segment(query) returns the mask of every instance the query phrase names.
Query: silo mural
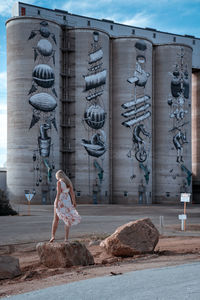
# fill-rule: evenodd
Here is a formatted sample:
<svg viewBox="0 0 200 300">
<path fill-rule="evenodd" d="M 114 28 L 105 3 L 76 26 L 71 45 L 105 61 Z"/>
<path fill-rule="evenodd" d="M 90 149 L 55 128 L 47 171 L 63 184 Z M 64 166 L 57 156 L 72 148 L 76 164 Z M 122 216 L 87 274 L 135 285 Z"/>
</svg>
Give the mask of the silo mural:
<svg viewBox="0 0 200 300">
<path fill-rule="evenodd" d="M 126 187 L 124 193 L 125 197 L 130 197 L 133 201 L 137 201 L 142 188 L 142 197 L 141 202 L 146 203 L 151 203 L 152 183 L 152 133 L 152 48 L 152 44 L 146 40 L 130 38 L 122 38 L 113 40 L 113 114 L 120 113 L 122 119 L 121 124 L 124 128 L 113 129 L 113 134 L 117 146 L 112 152 L 121 153 L 119 158 L 114 157 L 115 162 L 113 165 L 115 170 L 113 174 L 126 171 L 122 180 L 123 182 L 126 175 Z M 116 128 L 116 122 L 113 122 L 113 127 Z M 117 108 L 120 103 L 121 109 Z M 121 143 L 119 143 L 120 139 L 119 136 L 121 136 Z"/>
<path fill-rule="evenodd" d="M 59 25 L 52 21 L 45 22 L 40 18 L 24 17 L 9 19 L 7 25 L 7 30 L 8 42 L 7 46 L 8 68 L 8 97 L 7 101 L 8 105 L 8 175 L 7 179 L 8 189 L 8 193 L 11 203 L 26 203 L 25 192 L 36 193 L 31 201 L 35 203 L 52 203 L 55 196 L 55 179 L 52 175 L 53 168 L 59 168 L 60 158 L 60 150 L 59 137 L 60 129 L 57 124 L 60 124 L 59 103 L 58 98 L 60 95 L 60 80 L 59 76 L 60 70 L 60 51 L 56 51 L 60 46 L 60 36 L 61 30 Z"/>
<path fill-rule="evenodd" d="M 190 92 L 190 86 L 188 69 L 187 65 L 184 60 L 184 50 L 182 47 L 177 54 L 177 60 L 173 70 L 171 74 L 171 92 L 168 98 L 168 103 L 170 111 L 169 115 L 172 120 L 171 123 L 172 127 L 169 131 L 172 136 L 173 144 L 176 151 L 177 158 L 175 162 L 180 163 L 181 170 L 186 173 L 187 184 L 190 185 L 191 181 L 192 172 L 184 165 L 184 148 L 185 144 L 188 144 L 187 135 L 187 128 L 190 121 L 188 117 L 188 113 L 190 113 L 190 109 L 191 103 L 189 98 Z"/>
<path fill-rule="evenodd" d="M 79 203 L 118 203 L 129 204 L 136 203 L 147 204 L 167 201 L 179 202 L 180 192 L 191 192 L 192 169 L 191 164 L 191 88 L 192 50 L 189 46 L 175 42 L 171 44 L 152 44 L 158 40 L 153 38 L 150 30 L 149 35 L 152 40 L 134 35 L 116 36 L 115 23 L 107 32 L 92 26 L 92 21 L 84 24 L 78 21 L 69 28 L 67 19 L 61 18 L 54 20 L 42 20 L 40 16 L 35 17 L 21 16 L 8 20 L 7 24 L 8 48 L 8 172 L 7 178 L 9 199 L 14 202 L 24 202 L 24 190 L 40 190 L 32 200 L 37 203 L 41 202 L 43 192 L 49 193 L 56 186 L 52 174 L 54 169 L 63 168 L 73 182 Z M 197 157 L 198 147 L 195 143 L 194 152 Z M 197 83 L 194 99 L 198 93 Z"/>
<path fill-rule="evenodd" d="M 48 183 L 51 183 L 52 171 L 55 168 L 54 163 L 53 142 L 51 136 L 52 125 L 57 132 L 57 128 L 55 114 L 55 110 L 57 106 L 57 93 L 54 86 L 55 80 L 54 68 L 55 64 L 55 51 L 54 47 L 57 44 L 55 34 L 51 33 L 48 27 L 48 22 L 42 21 L 38 30 L 32 30 L 29 36 L 28 40 L 32 40 L 39 34 L 39 38 L 35 47 L 33 47 L 34 53 L 33 59 L 35 64 L 32 74 L 32 85 L 29 91 L 28 95 L 30 95 L 29 99 L 29 103 L 33 108 L 33 112 L 29 130 L 38 123 L 39 127 L 38 139 L 36 142 L 36 146 L 33 152 L 33 158 L 35 177 L 34 175 L 35 185 L 39 186 L 42 181 L 41 171 L 44 166 L 46 167 L 47 179 L 48 177 Z"/>
<path fill-rule="evenodd" d="M 106 135 L 102 128 L 103 128 L 105 122 L 106 114 L 103 107 L 103 102 L 99 99 L 103 94 L 103 87 L 106 83 L 106 79 L 107 71 L 101 67 L 104 65 L 102 61 L 103 57 L 103 51 L 100 45 L 99 40 L 99 33 L 94 31 L 93 34 L 93 40 L 89 54 L 89 60 L 88 62 L 89 66 L 87 75 L 84 75 L 85 83 L 85 87 L 84 92 L 87 92 L 86 100 L 88 103 L 86 109 L 84 113 L 84 119 L 88 127 L 88 132 L 95 132 L 92 136 L 90 140 L 82 139 L 82 144 L 86 150 L 89 155 L 97 158 L 103 155 L 106 151 Z"/>
<path fill-rule="evenodd" d="M 91 28 L 78 28 L 69 30 L 69 39 L 73 40 L 76 49 L 73 56 L 69 62 L 70 72 L 75 75 L 70 81 L 70 98 L 75 99 L 73 112 L 72 108 L 72 104 L 69 108 L 69 114 L 73 114 L 75 126 L 70 134 L 70 139 L 74 138 L 75 150 L 73 155 L 74 171 L 74 184 L 76 188 L 79 199 L 83 203 L 108 203 L 110 195 L 110 158 L 109 153 L 110 135 L 110 120 L 109 116 L 110 112 L 110 95 L 109 76 L 110 42 L 108 34 L 102 31 Z"/>
<path fill-rule="evenodd" d="M 154 168 L 155 188 L 155 197 L 156 201 L 179 200 L 181 192 L 191 192 L 191 180 L 192 176 L 191 167 L 191 84 L 191 62 L 192 52 L 191 48 L 183 45 L 160 45 L 155 48 L 155 123 L 155 128 L 160 128 L 155 133 L 154 145 L 155 153 L 155 164 Z"/>
<path fill-rule="evenodd" d="M 133 100 L 123 104 L 122 105 L 123 108 L 127 110 L 121 115 L 127 119 L 121 124 L 132 129 L 132 139 L 133 145 L 128 154 L 128 156 L 131 156 L 133 150 L 136 160 L 141 163 L 146 162 L 147 158 L 148 152 L 146 148 L 145 141 L 144 142 L 145 137 L 150 137 L 150 132 L 145 131 L 145 126 L 144 124 L 145 120 L 151 117 L 150 106 L 151 108 L 151 97 L 145 93 L 145 87 L 150 73 L 145 71 L 144 69 L 146 61 L 146 57 L 143 54 L 147 48 L 145 41 L 139 41 L 135 43 L 135 47 L 138 52 L 142 52 L 142 54 L 138 54 L 136 58 L 136 64 L 135 69 L 133 73 L 133 77 L 130 77 L 126 80 L 131 84 L 133 84 Z M 148 183 L 148 176 L 145 181 Z M 138 87 L 142 87 L 142 91 Z"/>
</svg>

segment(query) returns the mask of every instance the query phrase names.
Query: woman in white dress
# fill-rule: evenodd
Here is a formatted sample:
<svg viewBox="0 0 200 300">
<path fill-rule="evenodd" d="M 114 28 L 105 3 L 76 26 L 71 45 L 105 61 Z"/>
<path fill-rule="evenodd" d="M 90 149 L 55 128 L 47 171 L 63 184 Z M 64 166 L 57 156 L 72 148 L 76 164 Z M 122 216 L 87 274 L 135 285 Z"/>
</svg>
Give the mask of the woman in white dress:
<svg viewBox="0 0 200 300">
<path fill-rule="evenodd" d="M 72 183 L 71 181 L 62 170 L 60 170 L 56 173 L 57 185 L 57 193 L 56 198 L 54 202 L 54 217 L 52 225 L 52 235 L 50 241 L 51 242 L 53 242 L 55 238 L 55 234 L 58 226 L 59 219 L 63 220 L 65 224 L 65 241 L 67 241 L 68 240 L 69 232 L 70 227 L 79 223 L 81 219 L 81 218 L 76 209 L 76 203 L 75 196 Z"/>
</svg>

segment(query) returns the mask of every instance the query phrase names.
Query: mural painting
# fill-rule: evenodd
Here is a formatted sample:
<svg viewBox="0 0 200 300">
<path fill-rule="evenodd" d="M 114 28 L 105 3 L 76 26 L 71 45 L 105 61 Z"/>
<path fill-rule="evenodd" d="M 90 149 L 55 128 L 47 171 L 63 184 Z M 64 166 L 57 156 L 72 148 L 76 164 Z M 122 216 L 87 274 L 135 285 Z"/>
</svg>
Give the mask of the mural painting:
<svg viewBox="0 0 200 300">
<path fill-rule="evenodd" d="M 146 184 L 148 184 L 149 180 L 149 176 L 150 172 L 147 166 L 150 149 L 150 142 L 151 134 L 148 130 L 148 120 L 151 116 L 151 98 L 146 92 L 146 86 L 150 73 L 145 70 L 146 63 L 146 59 L 145 52 L 147 48 L 146 42 L 141 40 L 135 43 L 136 55 L 135 68 L 133 72 L 133 76 L 128 78 L 127 82 L 133 86 L 133 99 L 121 105 L 125 111 L 121 114 L 125 119 L 122 123 L 122 125 L 131 129 L 132 139 L 132 146 L 128 152 L 127 156 L 132 160 L 134 165 L 133 157 L 138 163 L 141 170 L 143 170 Z M 137 176 L 133 174 L 130 178 L 132 179 Z"/>
<path fill-rule="evenodd" d="M 173 70 L 170 74 L 171 78 L 171 92 L 168 98 L 169 114 L 170 120 L 171 118 L 172 127 L 169 131 L 170 137 L 172 141 L 174 148 L 176 152 L 176 161 L 180 166 L 181 170 L 186 173 L 186 178 L 188 186 L 190 185 L 192 173 L 190 171 L 184 164 L 184 149 L 186 144 L 188 144 L 187 135 L 187 131 L 189 122 L 190 102 L 189 95 L 190 93 L 189 76 L 187 65 L 184 61 L 185 52 L 184 54 L 184 48 L 180 48 L 180 53 L 177 54 L 178 58 L 177 62 L 173 68 Z"/>
<path fill-rule="evenodd" d="M 87 75 L 83 75 L 85 82 L 85 88 L 83 92 L 86 93 L 85 100 L 86 98 L 86 106 L 83 119 L 88 135 L 89 139 L 82 139 L 82 145 L 85 149 L 90 157 L 97 158 L 101 157 L 101 161 L 94 160 L 93 164 L 98 173 L 101 168 L 101 181 L 99 177 L 99 184 L 101 185 L 103 177 L 103 156 L 107 149 L 106 133 L 103 128 L 105 124 L 106 118 L 106 112 L 104 107 L 104 103 L 102 97 L 104 90 L 104 85 L 106 84 L 107 70 L 103 68 L 103 50 L 100 44 L 100 37 L 98 32 L 94 31 L 93 34 L 93 40 L 88 55 L 89 56 L 88 63 L 88 71 Z"/>
<path fill-rule="evenodd" d="M 28 93 L 29 99 L 29 103 L 33 109 L 32 120 L 31 118 L 29 130 L 37 124 L 38 128 L 38 139 L 36 142 L 36 147 L 33 151 L 34 184 L 38 187 L 43 180 L 42 175 L 42 168 L 45 167 L 48 185 L 51 183 L 52 171 L 54 168 L 54 161 L 53 144 L 51 134 L 52 126 L 57 132 L 57 127 L 55 114 L 55 110 L 57 106 L 57 93 L 54 86 L 55 82 L 55 75 L 54 71 L 55 63 L 55 51 L 53 47 L 57 44 L 56 41 L 55 34 L 49 31 L 48 22 L 42 21 L 38 30 L 32 30 L 28 39 L 29 41 L 33 39 L 36 40 L 36 46 L 33 47 L 34 55 L 33 59 L 35 65 L 32 72 L 32 85 Z"/>
</svg>

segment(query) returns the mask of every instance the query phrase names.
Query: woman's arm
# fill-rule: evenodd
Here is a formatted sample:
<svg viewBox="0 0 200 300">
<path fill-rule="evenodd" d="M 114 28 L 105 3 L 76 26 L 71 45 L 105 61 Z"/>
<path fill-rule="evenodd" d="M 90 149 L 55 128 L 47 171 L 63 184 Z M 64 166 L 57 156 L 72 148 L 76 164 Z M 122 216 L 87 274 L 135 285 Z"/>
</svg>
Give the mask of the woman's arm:
<svg viewBox="0 0 200 300">
<path fill-rule="evenodd" d="M 76 207 L 76 203 L 75 194 L 72 186 L 70 186 L 70 194 L 72 202 L 72 203 L 74 206 L 75 207 Z"/>
<path fill-rule="evenodd" d="M 54 204 L 57 209 L 58 206 L 58 202 L 61 192 L 61 184 L 59 180 L 57 183 L 57 193 L 56 198 Z"/>
</svg>

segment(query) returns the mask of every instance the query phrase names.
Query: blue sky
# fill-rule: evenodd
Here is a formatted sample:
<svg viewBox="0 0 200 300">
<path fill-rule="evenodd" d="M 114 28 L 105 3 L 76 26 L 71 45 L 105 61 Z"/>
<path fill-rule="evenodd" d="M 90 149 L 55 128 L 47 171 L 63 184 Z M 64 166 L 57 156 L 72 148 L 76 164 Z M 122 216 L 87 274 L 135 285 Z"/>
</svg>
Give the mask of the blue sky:
<svg viewBox="0 0 200 300">
<path fill-rule="evenodd" d="M 51 9 L 59 8 L 72 13 L 101 19 L 104 18 L 110 19 L 116 22 L 141 27 L 151 27 L 161 31 L 165 31 L 177 34 L 190 34 L 200 38 L 200 0 L 124 0 L 126 1 L 118 0 L 101 0 L 97 1 L 91 0 L 52 0 L 54 1 L 48 0 L 28 0 L 23 2 Z M 6 129 L 6 115 L 7 113 L 6 106 L 6 32 L 5 23 L 7 19 L 11 17 L 11 12 L 12 6 L 15 0 L 6 0 L 0 2 L 0 75 L 0 167 L 4 166 L 6 161 L 6 138 L 7 134 Z"/>
</svg>

